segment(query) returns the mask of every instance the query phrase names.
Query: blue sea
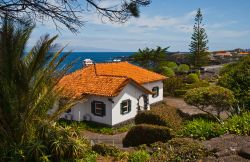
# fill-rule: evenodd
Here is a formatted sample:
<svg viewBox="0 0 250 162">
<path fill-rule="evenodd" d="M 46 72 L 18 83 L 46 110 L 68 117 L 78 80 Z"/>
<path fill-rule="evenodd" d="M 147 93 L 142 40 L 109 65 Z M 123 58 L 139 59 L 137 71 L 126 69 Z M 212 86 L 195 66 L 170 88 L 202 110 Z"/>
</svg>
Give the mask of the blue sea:
<svg viewBox="0 0 250 162">
<path fill-rule="evenodd" d="M 106 62 L 110 62 L 115 59 L 122 59 L 127 57 L 130 56 L 136 52 L 72 52 L 67 58 L 64 63 L 65 64 L 67 64 L 73 61 L 77 60 L 77 61 L 74 65 L 72 69 L 70 70 L 71 72 L 76 70 L 82 68 L 83 64 L 83 60 L 85 59 L 89 59 L 93 60 L 94 63 Z"/>
</svg>

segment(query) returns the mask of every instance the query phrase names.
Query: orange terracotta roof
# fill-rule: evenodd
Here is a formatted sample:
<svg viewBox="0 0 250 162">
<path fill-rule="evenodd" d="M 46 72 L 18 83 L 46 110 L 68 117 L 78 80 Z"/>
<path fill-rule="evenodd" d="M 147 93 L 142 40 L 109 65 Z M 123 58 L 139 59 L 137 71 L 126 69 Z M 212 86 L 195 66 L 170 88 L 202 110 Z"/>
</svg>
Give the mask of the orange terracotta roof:
<svg viewBox="0 0 250 162">
<path fill-rule="evenodd" d="M 156 73 L 142 68 L 138 66 L 131 64 L 127 62 L 118 62 L 116 63 L 100 63 L 95 65 L 96 69 L 96 73 L 99 75 L 121 76 L 125 76 L 134 80 L 140 84 L 157 81 L 166 79 L 166 77 L 162 75 Z"/>
<path fill-rule="evenodd" d="M 80 70 L 78 70 L 70 74 L 65 76 L 60 80 L 57 87 L 64 90 L 62 92 L 64 97 L 69 98 L 78 99 L 83 97 L 88 94 L 104 96 L 117 96 L 122 89 L 129 83 L 133 84 L 146 93 L 151 94 L 153 93 L 142 86 L 141 85 L 142 83 L 165 79 L 166 77 L 160 75 L 130 64 L 126 62 L 122 62 L 118 63 L 107 63 L 91 65 Z M 141 78 L 143 74 L 146 79 Z M 124 69 L 127 72 L 123 72 Z M 127 66 L 125 69 L 125 65 Z M 113 67 L 113 72 L 112 70 Z"/>
<path fill-rule="evenodd" d="M 220 52 L 222 53 L 217 53 L 214 55 L 219 56 L 231 56 L 233 55 L 229 52 Z"/>
<path fill-rule="evenodd" d="M 241 52 L 238 54 L 244 55 L 248 55 L 250 53 L 248 52 Z"/>
</svg>

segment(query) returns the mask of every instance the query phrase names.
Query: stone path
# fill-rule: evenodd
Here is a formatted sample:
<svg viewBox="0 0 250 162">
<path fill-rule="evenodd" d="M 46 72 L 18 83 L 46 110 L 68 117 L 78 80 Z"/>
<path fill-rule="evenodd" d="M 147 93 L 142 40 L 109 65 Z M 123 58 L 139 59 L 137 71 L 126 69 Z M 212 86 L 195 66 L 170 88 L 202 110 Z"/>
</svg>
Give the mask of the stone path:
<svg viewBox="0 0 250 162">
<path fill-rule="evenodd" d="M 122 141 L 122 139 L 126 136 L 127 132 L 122 133 L 113 135 L 108 135 L 96 133 L 84 130 L 82 133 L 83 136 L 91 141 L 92 144 L 104 143 L 107 144 L 114 145 L 120 148 L 123 148 Z"/>
<path fill-rule="evenodd" d="M 188 115 L 186 116 L 191 116 L 203 114 L 207 114 L 206 113 L 200 110 L 193 106 L 186 104 L 183 98 L 166 97 L 165 96 L 164 100 L 168 106 L 174 107 L 181 111 L 185 116 Z M 228 116 L 229 115 L 225 112 L 221 113 L 221 119 L 226 119 Z M 214 113 L 215 114 L 216 114 L 212 107 L 207 108 L 209 109 L 205 109 L 207 110 Z"/>
</svg>

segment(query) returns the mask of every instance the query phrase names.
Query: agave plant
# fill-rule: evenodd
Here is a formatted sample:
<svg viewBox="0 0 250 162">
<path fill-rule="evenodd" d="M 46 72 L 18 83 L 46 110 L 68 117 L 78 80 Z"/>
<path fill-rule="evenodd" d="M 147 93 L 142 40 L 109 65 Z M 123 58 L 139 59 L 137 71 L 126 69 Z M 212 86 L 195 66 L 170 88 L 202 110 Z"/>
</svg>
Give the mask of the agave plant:
<svg viewBox="0 0 250 162">
<path fill-rule="evenodd" d="M 7 16 L 2 22 L 0 30 L 0 147 L 1 151 L 15 145 L 26 146 L 33 142 L 32 147 L 28 147 L 29 154 L 33 156 L 40 156 L 45 159 L 50 157 L 41 153 L 46 149 L 42 146 L 50 147 L 45 144 L 52 144 L 46 141 L 54 134 L 55 140 L 54 138 L 53 149 L 60 150 L 54 145 L 59 144 L 54 141 L 60 140 L 61 147 L 60 151 L 65 151 L 67 148 L 65 144 L 67 141 L 66 135 L 59 139 L 58 137 L 66 132 L 62 128 L 58 129 L 54 129 L 53 122 L 60 117 L 60 115 L 71 107 L 76 102 L 69 100 L 54 113 L 49 115 L 48 112 L 53 106 L 56 101 L 59 100 L 61 89 L 57 89 L 56 86 L 61 77 L 71 68 L 72 63 L 66 66 L 61 66 L 61 65 L 69 53 L 65 54 L 62 54 L 63 49 L 56 51 L 57 47 L 54 42 L 58 36 L 50 37 L 47 35 L 43 36 L 30 51 L 26 52 L 25 53 L 27 42 L 35 25 L 28 21 L 21 23 L 12 21 Z M 43 140 L 40 142 L 35 140 Z"/>
</svg>

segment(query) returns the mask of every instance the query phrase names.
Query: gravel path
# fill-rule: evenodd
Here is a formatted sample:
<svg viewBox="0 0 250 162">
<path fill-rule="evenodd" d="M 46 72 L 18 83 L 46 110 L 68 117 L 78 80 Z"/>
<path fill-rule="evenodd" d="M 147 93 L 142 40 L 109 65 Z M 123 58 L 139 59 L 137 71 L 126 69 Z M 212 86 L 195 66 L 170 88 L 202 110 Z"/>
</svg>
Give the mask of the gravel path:
<svg viewBox="0 0 250 162">
<path fill-rule="evenodd" d="M 104 143 L 107 144 L 114 145 L 120 148 L 123 148 L 122 141 L 122 139 L 126 136 L 127 132 L 122 133 L 113 135 L 108 135 L 96 133 L 88 131 L 86 131 L 86 130 L 82 132 L 82 135 L 86 138 L 90 140 L 92 144 Z"/>
<path fill-rule="evenodd" d="M 178 109 L 184 114 L 188 116 L 192 116 L 200 114 L 206 114 L 206 113 L 200 110 L 193 106 L 186 104 L 183 98 L 166 97 L 165 96 L 164 100 L 168 106 L 174 107 Z M 224 113 L 221 113 L 221 118 L 224 119 L 228 118 L 228 114 L 226 112 L 222 112 Z M 206 109 L 206 110 L 211 112 L 215 114 L 216 114 L 216 112 L 212 110 L 214 109 L 212 107 L 208 107 L 208 109 Z"/>
</svg>

